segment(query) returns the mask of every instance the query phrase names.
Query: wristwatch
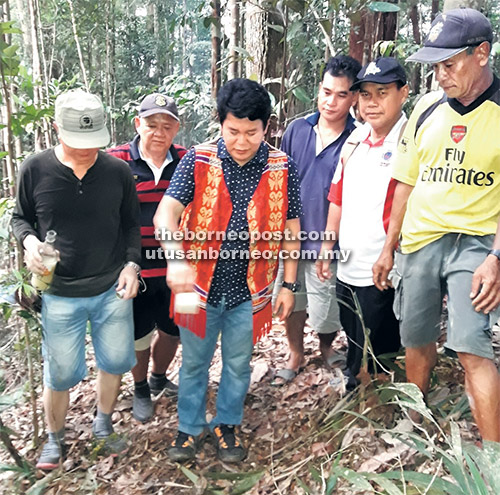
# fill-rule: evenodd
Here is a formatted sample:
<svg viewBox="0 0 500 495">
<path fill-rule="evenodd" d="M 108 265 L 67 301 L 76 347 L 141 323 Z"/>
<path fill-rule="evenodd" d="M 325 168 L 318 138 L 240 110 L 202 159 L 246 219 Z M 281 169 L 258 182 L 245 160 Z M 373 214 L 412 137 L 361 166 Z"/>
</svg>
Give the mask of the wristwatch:
<svg viewBox="0 0 500 495">
<path fill-rule="evenodd" d="M 282 283 L 282 287 L 287 289 L 294 293 L 298 292 L 300 289 L 301 285 L 299 281 L 294 281 L 296 282 L 291 283 L 284 281 Z"/>
<path fill-rule="evenodd" d="M 132 261 L 129 261 L 125 263 L 124 267 L 128 267 L 129 266 L 133 268 L 136 272 L 138 277 L 140 276 L 141 270 L 141 266 L 136 263 Z"/>
<path fill-rule="evenodd" d="M 500 249 L 491 249 L 488 253 L 488 255 L 492 255 L 496 257 L 497 257 L 498 260 L 500 260 Z"/>
</svg>

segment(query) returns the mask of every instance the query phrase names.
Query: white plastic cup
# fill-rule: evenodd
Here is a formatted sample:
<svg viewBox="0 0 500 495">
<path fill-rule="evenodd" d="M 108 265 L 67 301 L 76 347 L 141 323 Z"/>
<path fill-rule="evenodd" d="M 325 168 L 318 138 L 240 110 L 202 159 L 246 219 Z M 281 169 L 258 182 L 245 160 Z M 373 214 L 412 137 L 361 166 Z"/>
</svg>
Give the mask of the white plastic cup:
<svg viewBox="0 0 500 495">
<path fill-rule="evenodd" d="M 182 314 L 197 314 L 199 311 L 200 296 L 195 292 L 187 292 L 175 294 L 175 301 L 174 308 L 175 312 Z"/>
</svg>

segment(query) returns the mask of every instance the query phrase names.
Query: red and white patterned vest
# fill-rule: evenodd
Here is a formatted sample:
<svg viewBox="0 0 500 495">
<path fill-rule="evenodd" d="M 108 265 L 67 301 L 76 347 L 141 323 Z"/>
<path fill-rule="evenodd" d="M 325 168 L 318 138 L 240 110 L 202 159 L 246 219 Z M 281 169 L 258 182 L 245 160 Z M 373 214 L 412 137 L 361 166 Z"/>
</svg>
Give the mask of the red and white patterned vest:
<svg viewBox="0 0 500 495">
<path fill-rule="evenodd" d="M 249 263 L 247 273 L 247 280 L 252 302 L 254 343 L 271 330 L 272 314 L 271 302 L 273 285 L 277 273 L 279 253 L 288 210 L 288 164 L 286 154 L 270 146 L 268 160 L 258 185 L 249 203 L 247 214 L 249 230 Z M 228 190 L 223 177 L 222 163 L 217 154 L 217 143 L 210 143 L 196 146 L 194 173 L 195 188 L 193 201 L 186 207 L 181 220 L 180 230 L 193 232 L 198 234 L 193 241 L 183 240 L 184 252 L 206 251 L 219 252 L 223 237 L 214 233 L 225 233 L 232 213 L 232 204 Z M 218 259 L 200 259 L 187 259 L 196 272 L 195 290 L 200 296 L 200 311 L 197 315 L 174 314 L 175 323 L 190 330 L 201 338 L 205 337 L 207 299 L 216 265 Z M 267 260 L 251 253 L 265 252 L 273 254 Z M 269 233 L 264 236 L 267 240 L 262 239 L 262 232 Z M 205 234 L 212 233 L 211 237 Z"/>
</svg>

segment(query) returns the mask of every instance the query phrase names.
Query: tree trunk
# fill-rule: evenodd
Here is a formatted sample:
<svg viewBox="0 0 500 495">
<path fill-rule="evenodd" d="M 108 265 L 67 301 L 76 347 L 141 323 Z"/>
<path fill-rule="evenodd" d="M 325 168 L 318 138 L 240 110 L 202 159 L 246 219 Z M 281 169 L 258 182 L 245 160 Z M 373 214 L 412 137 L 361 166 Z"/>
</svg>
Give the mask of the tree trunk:
<svg viewBox="0 0 500 495">
<path fill-rule="evenodd" d="M 29 17 L 22 14 L 29 10 L 25 0 L 16 0 L 16 8 L 19 13 L 18 18 L 21 28 L 22 32 L 23 44 L 23 49 L 24 55 L 29 63 L 31 62 L 32 52 L 32 43 L 30 33 L 30 28 Z"/>
<path fill-rule="evenodd" d="M 364 53 L 366 26 L 366 19 L 369 14 L 366 8 L 357 12 L 351 17 L 351 26 L 349 38 L 349 55 L 364 65 Z"/>
<path fill-rule="evenodd" d="M 230 21 L 228 37 L 229 39 L 229 54 L 228 77 L 229 80 L 239 77 L 238 63 L 239 55 L 235 48 L 239 45 L 239 9 L 238 0 L 229 0 L 227 8 L 230 14 Z"/>
<path fill-rule="evenodd" d="M 420 19 L 417 0 L 413 0 L 409 7 L 409 18 L 412 26 L 413 36 L 415 44 L 420 45 L 422 41 L 421 37 L 420 26 Z M 421 64 L 413 64 L 415 65 L 412 70 L 411 80 L 412 82 L 412 88 L 415 94 L 419 94 L 421 86 L 421 71 L 422 69 Z"/>
<path fill-rule="evenodd" d="M 397 36 L 397 12 L 384 13 L 380 12 L 372 12 L 368 8 L 364 8 L 351 16 L 351 26 L 349 44 L 349 54 L 363 65 L 374 59 L 373 47 L 377 41 L 386 40 L 395 40 Z M 387 0 L 391 3 L 397 3 L 393 0 Z"/>
<path fill-rule="evenodd" d="M 74 39 L 76 46 L 79 59 L 80 69 L 81 69 L 83 81 L 85 85 L 86 91 L 90 91 L 85 67 L 78 35 L 72 0 L 66 0 L 69 6 L 71 17 L 71 21 Z"/>
<path fill-rule="evenodd" d="M 221 53 L 220 4 L 220 0 L 212 0 L 213 9 L 212 13 L 211 34 L 212 45 L 211 60 L 211 93 L 213 98 L 216 98 L 221 85 L 220 59 Z"/>
<path fill-rule="evenodd" d="M 30 29 L 32 44 L 32 57 L 33 101 L 35 107 L 40 109 L 42 99 L 40 86 L 42 78 L 42 74 L 40 58 L 38 22 L 37 4 L 35 0 L 28 0 L 29 15 L 30 21 Z M 39 126 L 35 124 L 34 128 L 35 152 L 41 151 L 44 147 L 42 141 L 42 134 Z"/>
<path fill-rule="evenodd" d="M 439 0 L 431 0 L 431 22 L 434 21 L 435 17 L 438 15 L 439 11 Z"/>
<path fill-rule="evenodd" d="M 267 79 L 273 79 L 281 76 L 281 65 L 283 54 L 282 33 L 268 26 L 283 26 L 283 17 L 275 10 L 266 10 L 256 3 L 252 2 L 247 4 L 245 28 L 246 49 L 250 53 L 251 57 L 246 63 L 247 76 L 254 76 L 261 84 Z M 267 88 L 275 97 L 278 101 L 281 86 L 277 83 L 267 84 Z"/>
<path fill-rule="evenodd" d="M 2 107 L 4 115 L 2 121 L 6 123 L 6 127 L 3 129 L 4 133 L 5 148 L 8 154 L 5 158 L 6 162 L 8 188 L 8 192 L 11 197 L 15 197 L 16 183 L 16 177 L 15 164 L 16 158 L 13 143 L 14 142 L 12 130 L 12 114 L 11 87 L 9 83 L 7 74 L 5 74 L 3 62 L 4 61 L 0 60 L 0 80 L 3 103 Z M 7 1 L 2 8 L 0 6 L 0 12 L 2 14 L 2 21 L 10 21 L 10 14 L 9 5 Z M 8 35 L 4 34 L 0 40 L 6 45 L 10 45 L 10 40 Z"/>
<path fill-rule="evenodd" d="M 114 57 L 115 51 L 114 28 L 114 13 L 115 9 L 114 0 L 105 0 L 105 45 L 106 47 L 105 60 L 104 98 L 106 103 L 111 110 L 110 124 L 111 143 L 116 143 L 116 123 L 112 113 L 115 106 L 114 95 L 114 87 L 116 83 L 115 74 L 115 66 Z"/>
</svg>

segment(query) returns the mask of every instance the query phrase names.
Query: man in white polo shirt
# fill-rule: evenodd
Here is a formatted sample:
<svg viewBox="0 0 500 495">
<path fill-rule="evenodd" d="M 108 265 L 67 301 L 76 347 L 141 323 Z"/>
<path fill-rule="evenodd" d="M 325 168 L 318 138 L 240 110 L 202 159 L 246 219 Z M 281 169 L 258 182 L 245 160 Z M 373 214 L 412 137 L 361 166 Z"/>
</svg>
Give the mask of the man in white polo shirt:
<svg viewBox="0 0 500 495">
<path fill-rule="evenodd" d="M 408 88 L 405 71 L 395 58 L 381 57 L 365 66 L 358 75 L 358 80 L 350 89 L 359 91 L 359 112 L 366 123 L 351 134 L 342 150 L 341 165 L 336 170 L 328 198 L 331 202 L 326 230 L 338 234 L 340 249 L 351 251 L 347 262 L 338 264 L 337 275 L 337 298 L 340 303 L 340 318 L 349 340 L 349 346 L 345 372 L 348 389 L 353 389 L 357 383 L 356 377 L 360 371 L 365 337 L 364 327 L 370 329 L 370 339 L 375 355 L 396 352 L 400 348 L 399 326 L 392 309 L 395 290 L 379 291 L 373 284 L 372 267 L 381 252 L 386 236 L 395 184 L 392 178 L 392 164 L 398 140 L 407 120 L 402 107 L 408 96 Z M 334 247 L 332 242 L 324 241 L 322 248 L 322 257 L 317 264 L 317 274 L 322 281 L 331 277 L 330 262 L 326 253 Z M 356 310 L 355 293 L 363 316 L 362 323 Z"/>
</svg>

